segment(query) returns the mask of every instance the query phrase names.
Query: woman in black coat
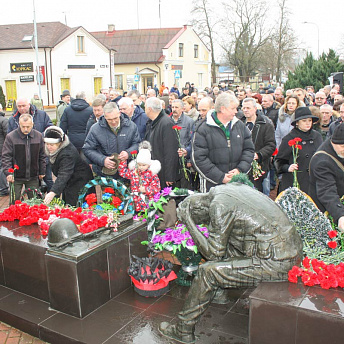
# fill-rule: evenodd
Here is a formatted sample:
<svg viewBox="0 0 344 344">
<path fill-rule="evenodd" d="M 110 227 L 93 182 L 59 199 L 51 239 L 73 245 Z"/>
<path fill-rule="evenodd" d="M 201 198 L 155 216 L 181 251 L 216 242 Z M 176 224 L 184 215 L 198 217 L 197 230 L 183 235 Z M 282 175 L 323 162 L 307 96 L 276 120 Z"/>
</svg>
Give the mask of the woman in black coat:
<svg viewBox="0 0 344 344">
<path fill-rule="evenodd" d="M 55 196 L 62 194 L 62 198 L 66 204 L 76 206 L 80 190 L 87 182 L 93 178 L 92 172 L 88 164 L 80 156 L 77 150 L 72 143 L 70 143 L 68 136 L 64 134 L 62 128 L 51 126 L 44 131 L 45 150 L 50 162 L 52 166 L 52 171 L 56 178 L 50 192 L 45 196 L 44 203 L 49 204 Z"/>
<path fill-rule="evenodd" d="M 309 167 L 310 161 L 317 149 L 322 143 L 322 137 L 318 132 L 312 129 L 313 125 L 318 119 L 315 115 L 314 117 L 308 107 L 298 107 L 296 110 L 291 122 L 294 127 L 282 140 L 275 162 L 277 173 L 282 175 L 280 190 L 281 191 L 293 186 L 293 172 L 297 170 L 297 179 L 301 190 L 307 193 L 309 184 Z M 298 152 L 297 164 L 294 164 L 292 148 L 287 142 L 296 138 L 300 138 L 302 140 L 298 144 L 303 147 Z"/>
</svg>

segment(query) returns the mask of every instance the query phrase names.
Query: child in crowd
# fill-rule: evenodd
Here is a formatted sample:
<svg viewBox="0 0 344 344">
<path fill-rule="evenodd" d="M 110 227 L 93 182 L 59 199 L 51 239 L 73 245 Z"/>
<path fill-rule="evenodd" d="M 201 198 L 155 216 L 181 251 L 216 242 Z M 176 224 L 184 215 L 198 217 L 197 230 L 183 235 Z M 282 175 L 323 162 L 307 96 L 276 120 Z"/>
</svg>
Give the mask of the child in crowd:
<svg viewBox="0 0 344 344">
<path fill-rule="evenodd" d="M 151 160 L 151 147 L 149 141 L 143 141 L 140 145 L 136 159 L 132 160 L 127 167 L 127 161 L 122 161 L 119 166 L 119 173 L 121 177 L 126 178 L 130 180 L 131 190 L 132 191 L 136 210 L 138 212 L 146 209 L 149 201 L 153 199 L 153 196 L 161 190 L 160 181 L 158 175 L 161 168 L 161 163 L 157 160 Z"/>
</svg>

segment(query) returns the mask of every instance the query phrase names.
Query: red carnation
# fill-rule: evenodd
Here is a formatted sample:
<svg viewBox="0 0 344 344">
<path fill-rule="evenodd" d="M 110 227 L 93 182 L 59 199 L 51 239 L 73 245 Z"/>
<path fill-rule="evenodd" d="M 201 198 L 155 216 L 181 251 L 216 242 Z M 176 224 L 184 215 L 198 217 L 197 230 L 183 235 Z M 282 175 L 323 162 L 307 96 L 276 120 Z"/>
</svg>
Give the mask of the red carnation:
<svg viewBox="0 0 344 344">
<path fill-rule="evenodd" d="M 171 128 L 176 130 L 180 130 L 183 128 L 181 126 L 175 125 Z"/>
<path fill-rule="evenodd" d="M 335 249 L 337 246 L 337 242 L 335 241 L 330 241 L 329 243 L 328 241 L 328 246 L 333 249 Z"/>
<path fill-rule="evenodd" d="M 19 166 L 15 164 L 14 167 L 15 170 L 18 170 L 19 168 Z"/>
<path fill-rule="evenodd" d="M 288 143 L 289 146 L 294 146 L 295 144 L 295 140 L 289 140 Z"/>
<path fill-rule="evenodd" d="M 14 173 L 14 169 L 13 168 L 9 168 L 8 171 L 10 173 Z"/>
<path fill-rule="evenodd" d="M 278 149 L 276 148 L 273 154 L 272 155 L 272 156 L 276 156 L 278 153 Z"/>
<path fill-rule="evenodd" d="M 301 138 L 297 137 L 295 139 L 294 137 L 294 141 L 297 143 L 297 142 L 301 142 L 303 140 Z"/>
<path fill-rule="evenodd" d="M 138 153 L 137 150 L 134 150 L 129 153 L 132 155 L 136 155 Z"/>
<path fill-rule="evenodd" d="M 108 193 L 112 194 L 116 193 L 113 191 L 115 190 L 109 187 L 108 187 L 104 189 L 104 193 Z"/>
<path fill-rule="evenodd" d="M 300 150 L 302 150 L 302 146 L 297 144 L 296 143 L 295 147 Z"/>
<path fill-rule="evenodd" d="M 327 232 L 327 233 L 331 239 L 335 238 L 337 235 L 338 234 L 336 230 L 331 230 Z"/>
<path fill-rule="evenodd" d="M 303 260 L 302 264 L 306 269 L 310 269 L 310 262 L 311 260 L 307 257 L 306 256 Z"/>
</svg>

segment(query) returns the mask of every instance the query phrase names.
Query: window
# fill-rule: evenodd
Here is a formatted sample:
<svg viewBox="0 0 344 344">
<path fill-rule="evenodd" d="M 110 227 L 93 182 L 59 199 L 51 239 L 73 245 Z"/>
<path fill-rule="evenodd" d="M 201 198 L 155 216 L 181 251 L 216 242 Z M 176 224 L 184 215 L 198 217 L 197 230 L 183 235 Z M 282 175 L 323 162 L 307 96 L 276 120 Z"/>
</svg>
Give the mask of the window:
<svg viewBox="0 0 344 344">
<path fill-rule="evenodd" d="M 198 53 L 199 55 L 198 49 L 198 45 L 195 44 L 194 47 L 194 58 L 198 58 Z"/>
<path fill-rule="evenodd" d="M 85 53 L 85 49 L 84 36 L 77 36 L 77 52 L 80 53 Z"/>
<path fill-rule="evenodd" d="M 183 43 L 179 43 L 179 57 L 183 57 L 184 44 Z"/>
<path fill-rule="evenodd" d="M 119 90 L 123 90 L 123 75 L 115 75 L 115 89 Z"/>
</svg>

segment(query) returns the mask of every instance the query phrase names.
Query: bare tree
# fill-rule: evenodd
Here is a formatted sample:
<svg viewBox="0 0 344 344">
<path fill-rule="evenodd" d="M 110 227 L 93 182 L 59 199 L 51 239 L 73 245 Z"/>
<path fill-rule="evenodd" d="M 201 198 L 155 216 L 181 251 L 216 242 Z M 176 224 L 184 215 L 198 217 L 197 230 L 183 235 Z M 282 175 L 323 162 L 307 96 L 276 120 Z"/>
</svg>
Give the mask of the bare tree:
<svg viewBox="0 0 344 344">
<path fill-rule="evenodd" d="M 192 24 L 195 30 L 200 37 L 210 46 L 211 58 L 211 66 L 212 84 L 216 83 L 216 74 L 215 55 L 215 51 L 214 47 L 215 43 L 215 29 L 216 25 L 221 21 L 215 20 L 215 16 L 212 9 L 210 5 L 212 4 L 210 0 L 193 0 L 193 8 L 191 12 L 193 17 Z"/>
<path fill-rule="evenodd" d="M 234 67 L 238 72 L 242 82 L 248 82 L 251 75 L 255 75 L 260 64 L 260 51 L 269 39 L 269 30 L 266 29 L 265 22 L 267 6 L 264 0 L 232 0 L 230 5 L 224 3 L 225 11 L 225 19 L 223 26 L 228 28 L 227 34 L 225 35 L 226 39 L 221 45 L 225 52 L 226 58 L 230 65 Z"/>
</svg>

